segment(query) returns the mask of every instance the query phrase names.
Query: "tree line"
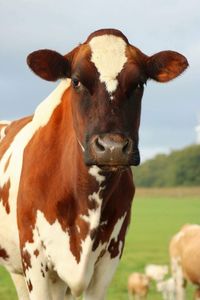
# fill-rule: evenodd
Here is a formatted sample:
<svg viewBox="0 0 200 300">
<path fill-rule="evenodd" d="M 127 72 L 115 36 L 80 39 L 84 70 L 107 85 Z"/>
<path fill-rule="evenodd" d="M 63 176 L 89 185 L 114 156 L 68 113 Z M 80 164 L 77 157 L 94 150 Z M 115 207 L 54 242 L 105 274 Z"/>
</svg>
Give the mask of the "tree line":
<svg viewBox="0 0 200 300">
<path fill-rule="evenodd" d="M 173 151 L 168 155 L 162 154 L 158 155 L 154 158 L 145 162 L 138 167 L 133 168 L 134 179 L 137 186 L 146 187 L 156 187 L 191 186 L 200 186 L 200 145 L 192 145 L 180 150 Z"/>
</svg>

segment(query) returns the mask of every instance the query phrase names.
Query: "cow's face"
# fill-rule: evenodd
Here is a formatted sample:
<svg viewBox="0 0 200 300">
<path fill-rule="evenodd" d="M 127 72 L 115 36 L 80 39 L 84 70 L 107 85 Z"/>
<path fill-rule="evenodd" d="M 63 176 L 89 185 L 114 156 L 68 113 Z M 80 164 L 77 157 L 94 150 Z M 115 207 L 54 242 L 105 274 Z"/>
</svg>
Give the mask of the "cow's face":
<svg viewBox="0 0 200 300">
<path fill-rule="evenodd" d="M 75 49 L 67 55 L 63 56 L 51 50 L 39 50 L 29 55 L 28 60 L 28 64 L 35 73 L 46 80 L 57 80 L 58 78 L 71 77 L 71 83 L 70 92 L 74 127 L 78 142 L 84 153 L 84 158 L 87 165 L 98 165 L 104 168 L 113 169 L 130 165 L 138 165 L 140 161 L 138 146 L 138 132 L 140 123 L 141 101 L 145 83 L 150 78 L 160 82 L 166 82 L 176 77 L 185 70 L 188 64 L 186 58 L 177 52 L 169 51 L 164 51 L 149 57 L 144 54 L 138 49 L 131 45 L 123 34 L 116 30 L 109 29 L 97 31 L 90 35 L 86 42 Z"/>
</svg>

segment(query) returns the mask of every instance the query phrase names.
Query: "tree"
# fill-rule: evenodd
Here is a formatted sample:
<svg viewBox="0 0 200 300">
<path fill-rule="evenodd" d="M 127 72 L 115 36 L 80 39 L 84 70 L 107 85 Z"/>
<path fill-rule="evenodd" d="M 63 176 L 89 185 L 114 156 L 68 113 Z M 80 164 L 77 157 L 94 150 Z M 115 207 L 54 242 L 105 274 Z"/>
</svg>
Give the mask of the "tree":
<svg viewBox="0 0 200 300">
<path fill-rule="evenodd" d="M 200 145 L 193 145 L 188 147 L 181 150 L 172 151 L 169 155 L 158 155 L 153 159 L 149 160 L 145 162 L 140 166 L 136 168 L 134 166 L 133 170 L 135 181 L 137 186 L 150 187 L 158 187 L 181 186 L 200 186 Z"/>
</svg>

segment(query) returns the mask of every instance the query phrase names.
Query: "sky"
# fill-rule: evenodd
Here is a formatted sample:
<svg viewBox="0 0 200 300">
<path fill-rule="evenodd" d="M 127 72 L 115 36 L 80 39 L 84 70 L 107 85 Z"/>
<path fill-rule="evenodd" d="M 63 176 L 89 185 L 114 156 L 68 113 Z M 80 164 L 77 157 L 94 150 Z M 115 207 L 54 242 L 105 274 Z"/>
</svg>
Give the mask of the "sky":
<svg viewBox="0 0 200 300">
<path fill-rule="evenodd" d="M 37 106 L 55 87 L 58 83 L 47 82 L 35 76 L 28 68 L 26 64 L 26 58 L 29 53 L 35 50 L 46 48 L 52 49 L 64 54 L 71 50 L 80 43 L 85 41 L 90 33 L 101 28 L 115 28 L 121 30 L 128 38 L 130 43 L 141 49 L 146 55 L 151 55 L 163 50 L 173 50 L 181 53 L 187 57 L 190 67 L 179 77 L 168 83 L 158 83 L 150 80 L 145 88 L 142 106 L 142 114 L 140 132 L 140 148 L 142 161 L 159 153 L 167 153 L 175 149 L 179 149 L 194 143 L 196 139 L 194 128 L 200 120 L 200 0 L 151 0 L 142 0 L 138 1 L 132 0 L 103 0 L 99 1 L 91 0 L 80 1 L 54 0 L 0 0 L 0 119 L 16 119 L 32 114 Z"/>
</svg>

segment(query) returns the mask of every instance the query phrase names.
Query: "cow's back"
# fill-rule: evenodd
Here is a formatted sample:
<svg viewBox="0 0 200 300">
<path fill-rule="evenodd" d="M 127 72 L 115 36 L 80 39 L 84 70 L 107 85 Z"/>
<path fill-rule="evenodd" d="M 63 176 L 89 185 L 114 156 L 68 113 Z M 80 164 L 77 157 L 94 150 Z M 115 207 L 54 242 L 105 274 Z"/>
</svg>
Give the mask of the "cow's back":
<svg viewBox="0 0 200 300">
<path fill-rule="evenodd" d="M 15 157 L 17 152 L 20 147 L 20 141 L 16 144 L 17 137 L 20 132 L 32 119 L 32 117 L 27 117 L 16 121 L 10 122 L 4 121 L 0 122 L 0 263 L 7 267 L 9 271 L 21 272 L 21 265 L 19 253 L 18 231 L 17 228 L 16 207 L 17 191 L 17 187 L 15 182 L 14 173 L 18 171 L 17 168 L 17 163 Z"/>
<path fill-rule="evenodd" d="M 170 255 L 172 259 L 178 259 L 179 264 L 181 264 L 184 276 L 184 277 L 190 281 L 195 284 L 200 284 L 200 254 L 199 250 L 200 244 L 200 226 L 198 225 L 188 225 L 183 227 L 181 231 L 172 238 L 170 245 Z"/>
</svg>

